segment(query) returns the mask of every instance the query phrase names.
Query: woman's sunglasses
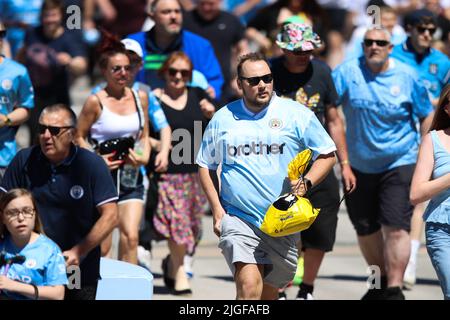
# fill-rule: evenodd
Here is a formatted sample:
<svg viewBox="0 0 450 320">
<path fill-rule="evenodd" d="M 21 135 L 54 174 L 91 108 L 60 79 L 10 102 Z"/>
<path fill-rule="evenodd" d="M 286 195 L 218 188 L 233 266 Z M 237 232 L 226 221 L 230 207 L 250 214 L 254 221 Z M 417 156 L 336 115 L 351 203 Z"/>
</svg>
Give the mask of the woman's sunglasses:
<svg viewBox="0 0 450 320">
<path fill-rule="evenodd" d="M 132 68 L 132 66 L 131 65 L 127 65 L 123 66 L 117 65 L 118 66 L 114 66 L 111 68 L 111 72 L 114 73 L 118 73 L 123 70 L 126 72 L 130 72 Z"/>
<path fill-rule="evenodd" d="M 267 74 L 262 76 L 256 77 L 245 77 L 241 76 L 238 78 L 245 80 L 249 83 L 250 86 L 255 86 L 259 84 L 261 80 L 265 83 L 268 84 L 272 82 L 273 80 L 273 75 L 271 74 Z"/>
<path fill-rule="evenodd" d="M 184 78 L 189 78 L 191 75 L 191 71 L 186 69 L 180 69 L 172 68 L 168 68 L 168 74 L 173 77 L 177 75 L 177 73 L 181 73 L 181 76 Z"/>
<path fill-rule="evenodd" d="M 64 126 L 60 127 L 52 126 L 48 126 L 40 124 L 39 123 L 38 128 L 39 134 L 45 134 L 47 128 L 52 136 L 56 136 L 60 134 L 61 130 L 66 129 L 73 128 L 73 126 Z"/>
<path fill-rule="evenodd" d="M 0 33 L 0 39 L 2 39 L 6 37 L 6 30 L 1 30 Z"/>
</svg>

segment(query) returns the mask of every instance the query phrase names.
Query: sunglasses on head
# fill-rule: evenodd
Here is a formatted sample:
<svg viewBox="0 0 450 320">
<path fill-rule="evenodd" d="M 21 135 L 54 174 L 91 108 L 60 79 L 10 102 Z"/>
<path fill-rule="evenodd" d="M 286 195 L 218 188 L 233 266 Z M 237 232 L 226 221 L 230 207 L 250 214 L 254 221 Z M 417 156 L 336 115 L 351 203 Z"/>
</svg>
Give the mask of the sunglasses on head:
<svg viewBox="0 0 450 320">
<path fill-rule="evenodd" d="M 428 31 L 431 36 L 436 32 L 436 28 L 435 27 L 433 28 L 429 28 L 418 26 L 416 26 L 416 30 L 421 34 L 425 33 L 425 31 L 427 31 L 428 29 Z"/>
<path fill-rule="evenodd" d="M 61 126 L 61 127 L 42 125 L 44 124 L 39 124 L 38 127 L 39 134 L 45 134 L 47 128 L 52 136 L 56 136 L 60 134 L 61 130 L 72 128 L 74 127 L 72 126 Z"/>
<path fill-rule="evenodd" d="M 370 47 L 374 44 L 372 43 L 376 43 L 376 45 L 380 47 L 384 47 L 390 44 L 390 42 L 386 40 L 378 40 L 368 39 L 364 39 L 364 44 L 366 47 Z"/>
<path fill-rule="evenodd" d="M 265 83 L 268 84 L 272 82 L 273 80 L 273 75 L 271 74 L 266 74 L 266 75 L 255 77 L 245 77 L 241 76 L 238 78 L 245 80 L 249 83 L 250 86 L 255 86 L 259 84 L 261 80 Z"/>
<path fill-rule="evenodd" d="M 131 65 L 127 65 L 123 66 L 117 65 L 118 66 L 114 66 L 111 68 L 111 72 L 113 73 L 117 73 L 123 70 L 126 72 L 129 72 L 130 71 L 132 67 Z"/>
<path fill-rule="evenodd" d="M 0 30 L 0 38 L 2 39 L 6 37 L 6 30 Z"/>
<path fill-rule="evenodd" d="M 181 73 L 181 76 L 184 78 L 189 78 L 191 74 L 191 71 L 186 69 L 178 69 L 174 68 L 170 67 L 172 68 L 168 68 L 168 74 L 171 76 L 175 76 L 178 74 L 176 73 Z"/>
</svg>

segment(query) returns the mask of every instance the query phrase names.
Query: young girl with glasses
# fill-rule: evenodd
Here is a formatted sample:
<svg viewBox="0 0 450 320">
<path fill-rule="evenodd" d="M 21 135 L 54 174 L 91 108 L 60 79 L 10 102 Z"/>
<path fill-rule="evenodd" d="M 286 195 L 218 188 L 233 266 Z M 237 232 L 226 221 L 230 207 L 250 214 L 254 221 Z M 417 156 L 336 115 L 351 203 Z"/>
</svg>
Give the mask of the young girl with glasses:
<svg viewBox="0 0 450 320">
<path fill-rule="evenodd" d="M 51 299 L 60 300 L 64 298 L 64 286 L 68 283 L 66 272 L 65 262 L 60 249 L 54 242 L 42 234 L 42 227 L 33 196 L 26 189 L 13 189 L 0 196 L 0 299 Z"/>
</svg>

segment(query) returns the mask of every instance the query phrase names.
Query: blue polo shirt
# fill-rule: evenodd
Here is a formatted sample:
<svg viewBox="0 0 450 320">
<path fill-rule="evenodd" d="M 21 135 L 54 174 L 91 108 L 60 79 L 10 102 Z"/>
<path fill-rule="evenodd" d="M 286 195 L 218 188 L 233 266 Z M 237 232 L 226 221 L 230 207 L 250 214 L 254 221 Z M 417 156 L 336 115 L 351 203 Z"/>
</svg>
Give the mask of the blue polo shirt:
<svg viewBox="0 0 450 320">
<path fill-rule="evenodd" d="M 0 114 L 6 115 L 12 112 L 17 107 L 23 107 L 29 109 L 34 108 L 34 93 L 30 78 L 26 68 L 13 60 L 7 58 L 3 58 L 3 62 L 0 63 Z M 10 162 L 16 153 L 16 144 L 15 137 L 18 127 L 13 127 L 5 126 L 0 129 L 0 167 L 6 167 Z"/>
<path fill-rule="evenodd" d="M 434 48 L 430 48 L 430 50 L 422 56 L 415 52 L 408 38 L 408 40 L 401 44 L 394 47 L 391 56 L 414 68 L 418 74 L 421 81 L 428 91 L 432 99 L 439 98 L 442 88 L 449 82 L 450 72 L 450 59 L 444 54 Z"/>
<path fill-rule="evenodd" d="M 85 239 L 100 216 L 97 207 L 110 202 L 117 201 L 118 197 L 110 172 L 103 159 L 94 153 L 76 146 L 72 146 L 70 155 L 64 162 L 57 166 L 52 165 L 41 151 L 39 145 L 29 148 L 23 149 L 17 153 L 6 171 L 0 188 L 5 191 L 15 188 L 24 188 L 31 191 L 36 200 L 45 233 L 52 240 L 64 251 L 68 250 Z M 81 284 L 94 285 L 99 278 L 100 245 L 91 251 L 82 261 L 80 266 L 81 272 Z"/>
</svg>

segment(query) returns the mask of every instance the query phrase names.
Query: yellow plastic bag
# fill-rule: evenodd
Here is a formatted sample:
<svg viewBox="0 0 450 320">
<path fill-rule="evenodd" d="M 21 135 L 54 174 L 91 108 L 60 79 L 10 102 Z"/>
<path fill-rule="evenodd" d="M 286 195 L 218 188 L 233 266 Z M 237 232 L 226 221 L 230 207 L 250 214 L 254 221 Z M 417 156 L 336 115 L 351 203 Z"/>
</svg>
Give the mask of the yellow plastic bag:
<svg viewBox="0 0 450 320">
<path fill-rule="evenodd" d="M 260 229 L 267 234 L 274 237 L 278 237 L 290 235 L 304 230 L 310 227 L 321 210 L 313 207 L 308 199 L 303 197 L 299 197 L 291 192 L 278 198 L 268 209 L 266 213 Z M 312 150 L 306 149 L 297 155 L 288 165 L 288 178 L 291 180 L 298 180 L 303 174 L 312 157 Z"/>
</svg>

